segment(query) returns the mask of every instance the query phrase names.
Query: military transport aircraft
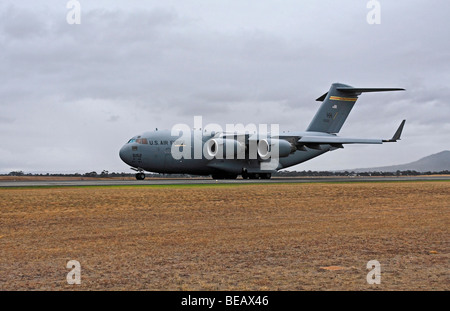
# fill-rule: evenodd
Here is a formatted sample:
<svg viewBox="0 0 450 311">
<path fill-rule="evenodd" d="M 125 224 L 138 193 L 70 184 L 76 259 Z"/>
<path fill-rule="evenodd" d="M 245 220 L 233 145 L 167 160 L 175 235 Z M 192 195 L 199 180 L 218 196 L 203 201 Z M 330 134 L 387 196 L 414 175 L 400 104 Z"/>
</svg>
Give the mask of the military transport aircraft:
<svg viewBox="0 0 450 311">
<path fill-rule="evenodd" d="M 269 179 L 274 172 L 306 161 L 330 151 L 342 148 L 344 144 L 381 144 L 385 142 L 395 142 L 399 140 L 406 120 L 403 120 L 391 139 L 370 139 L 341 137 L 336 135 L 340 130 L 360 94 L 367 92 L 398 91 L 405 89 L 397 88 L 355 88 L 351 86 L 339 83 L 333 83 L 327 93 L 317 98 L 322 104 L 306 130 L 302 132 L 287 132 L 279 133 L 277 126 L 269 132 L 263 133 L 254 131 L 255 127 L 236 127 L 242 131 L 217 131 L 198 128 L 179 129 L 175 127 L 170 130 L 157 130 L 132 137 L 119 151 L 120 158 L 136 172 L 136 179 L 141 180 L 145 178 L 144 171 L 160 173 L 169 173 L 199 175 L 210 175 L 215 179 L 235 179 L 239 174 L 245 179 Z"/>
</svg>

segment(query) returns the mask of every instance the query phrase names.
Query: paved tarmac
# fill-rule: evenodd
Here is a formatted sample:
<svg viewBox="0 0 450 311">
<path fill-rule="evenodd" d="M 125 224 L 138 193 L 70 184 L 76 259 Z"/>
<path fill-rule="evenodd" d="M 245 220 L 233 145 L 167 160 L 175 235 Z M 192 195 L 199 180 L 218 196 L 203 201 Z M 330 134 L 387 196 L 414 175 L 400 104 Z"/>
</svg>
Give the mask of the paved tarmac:
<svg viewBox="0 0 450 311">
<path fill-rule="evenodd" d="M 297 178 L 275 177 L 268 180 L 248 180 L 240 179 L 232 180 L 214 180 L 210 178 L 191 178 L 193 179 L 169 178 L 165 179 L 159 178 L 147 178 L 143 181 L 133 180 L 126 180 L 110 179 L 106 178 L 102 180 L 37 180 L 33 181 L 27 180 L 4 180 L 0 181 L 0 188 L 5 187 L 24 187 L 47 186 L 123 186 L 146 185 L 185 185 L 208 184 L 236 184 L 259 183 L 263 184 L 270 183 L 292 183 L 331 182 L 368 182 L 391 181 L 419 181 L 442 180 L 450 180 L 450 176 L 442 176 L 437 175 L 433 176 L 412 176 L 390 177 L 307 177 Z"/>
</svg>

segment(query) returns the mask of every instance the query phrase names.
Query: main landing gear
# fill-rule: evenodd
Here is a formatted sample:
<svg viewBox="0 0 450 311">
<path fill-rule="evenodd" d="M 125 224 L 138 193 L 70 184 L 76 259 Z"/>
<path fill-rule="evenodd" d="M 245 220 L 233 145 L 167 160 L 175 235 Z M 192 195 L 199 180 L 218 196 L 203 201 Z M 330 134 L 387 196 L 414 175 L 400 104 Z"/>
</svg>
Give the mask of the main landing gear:
<svg viewBox="0 0 450 311">
<path fill-rule="evenodd" d="M 251 173 L 243 172 L 242 174 L 242 178 L 245 179 L 269 179 L 271 178 L 271 174 L 269 173 Z"/>
</svg>

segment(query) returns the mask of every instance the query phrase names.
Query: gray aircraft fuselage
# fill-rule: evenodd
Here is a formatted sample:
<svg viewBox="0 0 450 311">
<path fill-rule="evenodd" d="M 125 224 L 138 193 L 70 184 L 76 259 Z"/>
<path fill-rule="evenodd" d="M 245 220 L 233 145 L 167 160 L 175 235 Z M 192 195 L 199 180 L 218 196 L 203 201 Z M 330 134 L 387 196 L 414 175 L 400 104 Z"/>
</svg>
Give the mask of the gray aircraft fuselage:
<svg viewBox="0 0 450 311">
<path fill-rule="evenodd" d="M 316 100 L 323 102 L 306 131 L 300 132 L 282 132 L 272 137 L 270 133 L 265 135 L 244 133 L 225 133 L 207 132 L 203 129 L 192 130 L 188 133 L 180 133 L 173 135 L 171 130 L 157 130 L 134 136 L 120 150 L 119 157 L 134 170 L 138 172 L 135 177 L 140 180 L 145 178 L 144 171 L 160 173 L 166 173 L 200 175 L 210 175 L 214 178 L 236 178 L 239 174 L 244 178 L 270 178 L 271 174 L 277 171 L 306 161 L 330 151 L 343 148 L 343 144 L 380 144 L 384 142 L 394 142 L 399 140 L 405 121 L 401 125 L 391 139 L 372 139 L 340 137 L 336 135 L 344 123 L 359 95 L 364 92 L 396 91 L 404 89 L 354 88 L 344 84 L 334 83 L 327 93 Z M 235 152 L 233 157 L 226 155 L 225 141 L 235 145 L 237 150 L 242 150 L 238 157 Z M 277 150 L 277 154 L 272 156 L 276 161 L 275 166 L 265 167 L 261 164 L 270 162 L 271 158 L 264 158 L 271 149 Z M 181 158 L 174 156 L 174 150 L 185 154 Z M 256 146 L 256 152 L 248 151 Z M 201 156 L 196 149 L 201 147 Z M 211 159 L 211 153 L 216 155 Z M 220 145 L 223 149 L 217 150 Z"/>
<path fill-rule="evenodd" d="M 172 146 L 180 136 L 171 136 L 171 130 L 156 130 L 138 135 L 130 139 L 130 143 L 125 144 L 120 151 L 120 158 L 126 163 L 132 167 L 146 171 L 160 173 L 192 174 L 193 175 L 210 175 L 225 172 L 231 175 L 239 175 L 245 170 L 251 173 L 268 173 L 260 169 L 260 159 L 225 159 L 216 159 L 208 160 L 204 156 L 200 159 L 194 159 L 194 153 L 195 139 L 201 140 L 202 148 L 206 139 L 212 136 L 203 136 L 201 132 L 194 136 L 195 130 L 192 130 L 191 153 L 190 159 L 174 159 L 171 152 Z M 305 151 L 296 151 L 288 156 L 279 159 L 279 163 L 277 170 L 298 164 L 320 155 L 332 149 L 332 145 L 320 145 L 321 150 L 313 149 L 308 149 Z M 289 135 L 280 135 L 279 138 L 284 139 L 291 139 L 292 137 L 303 136 L 303 133 L 293 133 L 289 132 Z M 142 144 L 142 138 L 144 138 L 147 143 Z M 140 142 L 136 142 L 139 138 Z"/>
</svg>

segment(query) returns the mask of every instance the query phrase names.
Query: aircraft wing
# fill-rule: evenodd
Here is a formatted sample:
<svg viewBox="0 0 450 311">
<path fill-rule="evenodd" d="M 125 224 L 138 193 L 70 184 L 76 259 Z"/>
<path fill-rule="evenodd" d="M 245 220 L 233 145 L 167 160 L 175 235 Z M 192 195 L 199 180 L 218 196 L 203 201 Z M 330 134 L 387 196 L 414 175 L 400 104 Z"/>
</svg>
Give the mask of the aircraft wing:
<svg viewBox="0 0 450 311">
<path fill-rule="evenodd" d="M 350 138 L 334 136 L 304 136 L 298 139 L 297 143 L 301 145 L 313 145 L 328 144 L 332 145 L 353 144 L 381 144 L 384 142 L 395 142 L 400 139 L 401 134 L 406 121 L 407 120 L 403 120 L 400 125 L 391 139 L 372 139 L 354 138 Z"/>
<path fill-rule="evenodd" d="M 381 139 L 366 139 L 356 138 L 334 137 L 312 136 L 302 136 L 298 141 L 299 144 L 382 144 L 383 140 Z"/>
<path fill-rule="evenodd" d="M 330 135 L 315 135 L 311 132 L 311 136 L 307 135 L 301 136 L 292 136 L 291 138 L 296 144 L 298 149 L 303 150 L 305 145 L 310 148 L 321 150 L 319 145 L 324 144 L 328 144 L 334 147 L 339 148 L 343 148 L 342 144 L 381 144 L 385 142 L 395 142 L 400 139 L 401 134 L 403 130 L 406 120 L 403 120 L 400 125 L 391 139 L 376 139 L 354 138 L 342 137 Z M 222 137 L 228 137 L 236 139 L 243 136 L 246 144 L 250 139 L 258 140 L 258 135 L 254 134 L 244 133 L 230 133 L 225 132 L 221 133 Z M 287 137 L 282 137 L 285 139 Z"/>
</svg>

